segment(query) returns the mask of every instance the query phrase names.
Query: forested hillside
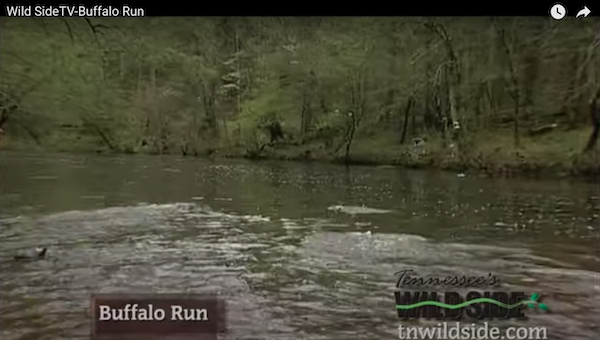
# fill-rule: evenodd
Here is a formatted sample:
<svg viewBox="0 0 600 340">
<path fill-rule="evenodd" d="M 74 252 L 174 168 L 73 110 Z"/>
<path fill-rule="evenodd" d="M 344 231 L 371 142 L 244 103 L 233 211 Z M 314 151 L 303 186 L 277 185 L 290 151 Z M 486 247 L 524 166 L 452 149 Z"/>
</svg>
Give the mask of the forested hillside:
<svg viewBox="0 0 600 340">
<path fill-rule="evenodd" d="M 596 18 L 553 20 L 549 18 L 394 18 L 196 17 L 119 19 L 85 18 L 52 19 L 4 18 L 0 23 L 0 60 L 3 148 L 10 149 L 140 153 L 164 153 L 261 158 L 336 160 L 346 162 L 453 168 L 475 168 L 492 172 L 553 169 L 580 174 L 598 173 L 600 161 L 598 143 L 600 80 L 600 24 Z"/>
</svg>

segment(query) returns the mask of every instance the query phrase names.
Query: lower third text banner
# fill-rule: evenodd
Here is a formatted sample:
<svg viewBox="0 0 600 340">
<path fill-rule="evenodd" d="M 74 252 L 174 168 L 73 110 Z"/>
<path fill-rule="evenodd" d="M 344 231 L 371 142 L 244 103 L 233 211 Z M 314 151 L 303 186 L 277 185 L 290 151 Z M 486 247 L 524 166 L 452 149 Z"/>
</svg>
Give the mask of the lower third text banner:
<svg viewBox="0 0 600 340">
<path fill-rule="evenodd" d="M 91 335 L 92 340 L 146 340 L 172 338 L 169 336 L 182 340 L 217 340 L 218 334 L 226 332 L 226 307 L 225 302 L 213 296 L 178 294 L 142 294 L 99 294 L 91 297 L 91 305 L 92 326 Z"/>
</svg>

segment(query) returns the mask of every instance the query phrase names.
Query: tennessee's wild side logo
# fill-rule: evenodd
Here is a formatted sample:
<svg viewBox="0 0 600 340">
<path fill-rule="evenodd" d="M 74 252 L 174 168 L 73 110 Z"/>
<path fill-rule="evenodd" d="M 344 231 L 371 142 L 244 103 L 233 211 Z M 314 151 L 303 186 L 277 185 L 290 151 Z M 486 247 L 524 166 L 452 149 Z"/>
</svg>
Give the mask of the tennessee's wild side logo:
<svg viewBox="0 0 600 340">
<path fill-rule="evenodd" d="M 419 278 L 411 277 L 412 269 L 395 273 L 400 276 L 397 282 L 397 287 L 411 285 L 411 291 L 395 291 L 396 309 L 400 318 L 407 319 L 425 318 L 432 319 L 449 319 L 456 320 L 465 316 L 472 319 L 506 319 L 511 318 L 522 319 L 526 318 L 524 312 L 526 308 L 549 311 L 549 307 L 540 301 L 541 297 L 539 293 L 535 293 L 528 297 L 524 292 L 478 291 L 470 291 L 462 294 L 454 291 L 448 291 L 441 293 L 429 291 L 415 291 L 415 286 L 433 285 L 440 286 L 468 287 L 483 286 L 493 287 L 499 285 L 499 279 L 489 273 L 487 277 L 477 277 L 457 276 L 441 278 Z"/>
</svg>

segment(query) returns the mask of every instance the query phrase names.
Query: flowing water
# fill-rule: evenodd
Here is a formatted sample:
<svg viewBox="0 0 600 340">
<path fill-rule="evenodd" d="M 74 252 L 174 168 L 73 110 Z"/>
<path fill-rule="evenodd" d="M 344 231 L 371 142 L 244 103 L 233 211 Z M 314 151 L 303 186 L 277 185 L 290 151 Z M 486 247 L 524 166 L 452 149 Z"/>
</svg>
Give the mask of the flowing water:
<svg viewBox="0 0 600 340">
<path fill-rule="evenodd" d="M 598 339 L 600 303 L 599 234 L 600 195 L 597 184 L 552 181 L 496 180 L 445 173 L 370 167 L 346 167 L 310 164 L 198 160 L 173 157 L 33 155 L 5 153 L 0 156 L 0 340 L 61 340 L 90 338 L 89 294 L 114 292 L 217 294 L 228 302 L 229 339 L 398 339 L 398 318 L 393 297 L 398 271 L 412 268 L 419 276 L 478 275 L 494 274 L 501 279 L 502 289 L 540 293 L 551 313 L 529 312 L 526 321 L 499 321 L 497 325 L 519 324 L 547 327 L 549 339 Z M 38 261 L 13 261 L 14 253 L 47 245 L 49 258 Z M 417 325 L 429 321 L 410 321 Z"/>
</svg>

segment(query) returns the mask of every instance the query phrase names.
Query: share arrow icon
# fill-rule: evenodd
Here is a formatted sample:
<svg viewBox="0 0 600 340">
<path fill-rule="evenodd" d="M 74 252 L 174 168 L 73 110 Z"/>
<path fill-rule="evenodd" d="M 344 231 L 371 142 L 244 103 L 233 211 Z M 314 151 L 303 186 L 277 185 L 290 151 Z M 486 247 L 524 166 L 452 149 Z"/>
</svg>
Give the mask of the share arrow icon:
<svg viewBox="0 0 600 340">
<path fill-rule="evenodd" d="M 590 12 L 591 13 L 590 9 L 586 6 L 585 6 L 577 13 L 576 18 L 582 17 L 583 16 L 584 18 L 588 16 L 589 16 Z"/>
</svg>

